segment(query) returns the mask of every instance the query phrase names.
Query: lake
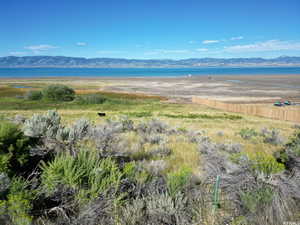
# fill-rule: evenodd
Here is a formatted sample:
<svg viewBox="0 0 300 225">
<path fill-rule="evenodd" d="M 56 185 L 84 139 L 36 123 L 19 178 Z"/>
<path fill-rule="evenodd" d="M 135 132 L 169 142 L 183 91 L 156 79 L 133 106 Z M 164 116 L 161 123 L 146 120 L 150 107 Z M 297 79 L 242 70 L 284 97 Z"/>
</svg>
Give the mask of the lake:
<svg viewBox="0 0 300 225">
<path fill-rule="evenodd" d="M 300 67 L 243 67 L 239 68 L 217 67 L 210 67 L 206 68 L 0 68 L 0 77 L 5 78 L 29 78 L 52 77 L 165 77 L 196 76 L 207 75 L 211 76 L 218 75 L 262 75 L 295 74 L 300 74 Z"/>
</svg>

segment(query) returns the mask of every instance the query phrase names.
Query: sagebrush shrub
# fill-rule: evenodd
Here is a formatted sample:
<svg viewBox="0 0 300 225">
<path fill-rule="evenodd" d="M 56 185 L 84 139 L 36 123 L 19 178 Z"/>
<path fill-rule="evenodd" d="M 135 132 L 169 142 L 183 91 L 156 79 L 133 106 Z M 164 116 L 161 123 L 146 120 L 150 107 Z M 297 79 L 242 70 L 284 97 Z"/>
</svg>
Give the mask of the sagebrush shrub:
<svg viewBox="0 0 300 225">
<path fill-rule="evenodd" d="M 285 158 L 284 165 L 289 164 L 291 169 L 285 169 L 282 163 L 271 156 L 266 154 L 252 155 L 243 153 L 241 144 L 230 143 L 216 143 L 205 136 L 203 131 L 176 130 L 160 121 L 152 120 L 136 124 L 125 116 L 117 121 L 109 120 L 95 126 L 83 119 L 69 126 L 63 124 L 57 112 L 51 111 L 44 115 L 34 116 L 25 122 L 23 130 L 35 142 L 30 151 L 31 157 L 34 149 L 35 161 L 30 158 L 26 161 L 35 166 L 41 161 L 40 152 L 50 152 L 50 157 L 42 157 L 44 161 L 33 171 L 9 175 L 0 172 L 0 224 L 29 225 L 33 216 L 37 224 L 59 225 L 73 225 L 124 224 L 147 225 L 161 224 L 168 225 L 213 224 L 210 219 L 216 224 L 229 224 L 240 221 L 248 225 L 278 225 L 290 220 L 292 213 L 299 209 L 300 195 L 299 157 L 295 154 L 300 142 L 300 134 L 295 136 L 288 144 L 283 147 Z M 191 169 L 179 165 L 178 169 L 172 165 L 172 153 L 177 153 L 175 147 L 172 151 L 174 139 L 198 145 L 201 162 L 201 176 L 193 176 Z M 220 177 L 220 208 L 213 211 L 211 188 L 215 184 L 217 175 Z M 9 157 L 2 157 L 0 161 L 3 165 L 8 165 Z M 13 128 L 11 133 L 6 134 L 6 138 L 12 138 L 16 132 Z M 96 150 L 87 150 L 86 145 L 96 147 Z M 265 132 L 265 137 L 273 137 L 272 133 Z M 188 151 L 182 144 L 181 149 L 189 155 Z M 232 222 L 234 217 L 243 219 Z M 8 171 L 9 166 L 0 167 Z M 23 183 L 26 178 L 26 185 L 17 185 Z M 55 151 L 58 145 L 61 151 Z M 17 183 L 15 179 L 22 179 Z M 259 133 L 261 139 L 265 138 Z M 0 140 L 0 146 L 4 145 Z M 25 178 L 14 177 L 15 175 Z"/>
<path fill-rule="evenodd" d="M 259 208 L 265 207 L 265 205 L 272 202 L 274 193 L 273 192 L 271 188 L 267 187 L 262 187 L 255 190 L 244 192 L 241 193 L 241 200 L 244 208 L 252 213 L 256 213 Z"/>
<path fill-rule="evenodd" d="M 73 143 L 79 140 L 81 140 L 88 136 L 90 133 L 91 125 L 89 121 L 85 119 L 81 119 L 77 121 L 76 121 L 74 125 L 70 128 L 69 129 L 68 141 Z"/>
<path fill-rule="evenodd" d="M 57 112 L 55 111 L 48 111 L 47 114 L 34 114 L 31 118 L 26 120 L 24 124 L 23 129 L 25 135 L 31 137 L 38 137 L 55 138 L 56 135 L 60 125 L 61 118 Z"/>
<path fill-rule="evenodd" d="M 138 127 L 137 125 L 136 130 L 140 133 L 151 134 L 160 133 L 158 134 L 167 133 L 168 129 L 169 128 L 167 124 L 161 121 L 156 119 L 153 119 L 147 122 L 138 124 Z"/>
<path fill-rule="evenodd" d="M 19 114 L 15 115 L 15 116 L 12 120 L 12 122 L 17 124 L 18 125 L 23 125 L 24 121 L 25 123 L 26 117 L 23 116 Z"/>
<path fill-rule="evenodd" d="M 167 162 L 163 160 L 152 160 L 148 162 L 142 162 L 143 166 L 150 174 L 154 176 L 154 175 L 158 175 L 162 173 L 167 167 Z"/>
<path fill-rule="evenodd" d="M 294 134 L 291 138 L 289 142 L 286 144 L 286 148 L 298 157 L 300 157 L 300 130 L 296 130 Z"/>
<path fill-rule="evenodd" d="M 259 133 L 254 130 L 256 129 L 250 128 L 243 128 L 243 130 L 242 128 L 238 134 L 244 139 L 252 139 L 250 138 L 255 137 L 259 135 Z"/>
<path fill-rule="evenodd" d="M 145 207 L 146 201 L 143 199 L 138 198 L 128 203 L 123 207 L 122 208 L 120 215 L 121 213 L 121 220 L 123 224 L 131 225 L 135 225 L 145 223 L 145 213 L 146 215 Z"/>
<path fill-rule="evenodd" d="M 169 156 L 172 154 L 172 150 L 167 146 L 164 144 L 160 144 L 159 146 L 154 148 L 149 151 L 149 153 L 152 157 L 157 158 L 161 158 Z"/>
<path fill-rule="evenodd" d="M 70 101 L 74 100 L 75 96 L 75 91 L 71 88 L 67 86 L 59 84 L 53 84 L 55 85 L 50 85 L 46 87 L 42 90 L 42 94 L 45 99 L 55 101 Z"/>
<path fill-rule="evenodd" d="M 117 218 L 117 213 L 115 209 L 115 207 L 117 200 L 112 196 L 100 195 L 100 196 L 87 204 L 82 206 L 79 210 L 78 215 L 73 217 L 72 220 L 72 225 L 98 225 L 103 224 L 107 225 L 114 224 Z"/>
<path fill-rule="evenodd" d="M 278 145 L 283 144 L 284 141 L 282 136 L 280 134 L 278 130 L 277 129 L 273 129 L 269 130 L 265 128 L 264 127 L 261 131 L 261 136 L 262 136 L 265 143 L 268 143 L 274 145 Z"/>
<path fill-rule="evenodd" d="M 129 202 L 122 208 L 121 215 L 121 224 L 136 225 L 136 224 L 145 225 L 161 224 L 170 225 L 180 225 L 193 224 L 193 222 L 200 222 L 198 221 L 193 221 L 194 217 L 194 213 L 187 205 L 187 200 L 182 194 L 177 194 L 172 197 L 167 193 L 152 193 L 147 196 L 140 198 L 134 199 L 133 201 Z"/>
</svg>

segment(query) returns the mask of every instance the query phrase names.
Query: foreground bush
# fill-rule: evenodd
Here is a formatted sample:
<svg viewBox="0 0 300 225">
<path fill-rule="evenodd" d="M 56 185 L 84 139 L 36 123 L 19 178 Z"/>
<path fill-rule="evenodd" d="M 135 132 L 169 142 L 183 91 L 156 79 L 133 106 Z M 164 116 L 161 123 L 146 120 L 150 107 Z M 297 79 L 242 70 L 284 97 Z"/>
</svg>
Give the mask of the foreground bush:
<svg viewBox="0 0 300 225">
<path fill-rule="evenodd" d="M 43 97 L 48 100 L 57 101 L 70 101 L 74 100 L 75 96 L 75 91 L 71 88 L 67 86 L 58 84 L 54 84 L 56 85 L 52 85 L 48 86 L 42 90 Z"/>
<path fill-rule="evenodd" d="M 53 110 L 43 115 L 36 114 L 24 121 L 22 131 L 15 125 L 4 125 L 0 141 L 2 149 L 6 149 L 2 154 L 3 169 L 0 173 L 0 224 L 19 225 L 45 225 L 97 225 L 101 224 L 164 225 L 232 224 L 237 225 L 280 225 L 287 221 L 293 221 L 295 213 L 299 212 L 300 194 L 300 159 L 297 153 L 300 136 L 296 134 L 282 149 L 279 156 L 286 155 L 285 160 L 262 153 L 251 155 L 243 152 L 243 146 L 237 143 L 214 143 L 204 132 L 181 129 L 174 129 L 164 122 L 154 119 L 137 123 L 126 117 L 116 120 L 108 120 L 94 126 L 84 118 L 70 125 L 63 124 L 58 113 Z M 195 146 L 195 157 L 199 157 L 201 163 L 190 169 L 183 165 L 170 165 L 177 151 L 172 144 L 175 138 Z M 16 171 L 10 166 L 11 152 L 22 163 L 23 156 L 18 153 L 22 149 L 21 153 L 26 153 L 26 162 L 33 164 L 33 168 L 21 166 L 22 170 Z M 276 132 L 265 132 L 263 137 L 273 143 L 277 136 Z M 189 150 L 182 145 L 182 157 L 187 156 Z M 35 142 L 24 145 L 20 144 L 24 138 Z M 46 157 L 49 153 L 52 157 Z"/>
<path fill-rule="evenodd" d="M 42 163 L 41 165 L 42 173 L 42 189 L 49 195 L 50 195 L 56 192 L 58 187 L 62 186 L 62 185 L 80 192 L 78 192 L 78 200 L 83 202 L 86 198 L 91 199 L 97 198 L 99 194 L 104 192 L 111 188 L 118 188 L 122 174 L 115 163 L 110 159 L 101 159 L 96 153 L 91 150 L 90 151 L 84 150 L 80 150 L 78 154 L 74 157 L 68 154 L 64 154 L 56 157 L 53 161 L 48 164 Z"/>
<path fill-rule="evenodd" d="M 13 176 L 22 172 L 27 172 L 23 170 L 30 157 L 30 145 L 32 142 L 29 137 L 24 136 L 23 132 L 19 128 L 18 126 L 12 123 L 6 122 L 0 122 L 0 173 L 4 172 L 12 176 Z"/>
<path fill-rule="evenodd" d="M 32 208 L 33 192 L 28 190 L 28 182 L 21 178 L 14 178 L 10 184 L 10 188 L 6 196 L 5 200 L 0 200 L 0 224 L 27 225 L 31 225 L 32 219 L 33 217 L 29 214 Z"/>
</svg>

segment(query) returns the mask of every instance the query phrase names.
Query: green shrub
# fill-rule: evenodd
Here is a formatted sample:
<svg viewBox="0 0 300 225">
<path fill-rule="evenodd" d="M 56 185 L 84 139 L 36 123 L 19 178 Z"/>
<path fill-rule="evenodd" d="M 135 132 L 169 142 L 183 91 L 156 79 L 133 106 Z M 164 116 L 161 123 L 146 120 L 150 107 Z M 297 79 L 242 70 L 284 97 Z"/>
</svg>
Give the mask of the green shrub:
<svg viewBox="0 0 300 225">
<path fill-rule="evenodd" d="M 18 127 L 18 126 L 12 123 L 2 121 L 0 124 L 0 173 L 5 172 L 12 176 L 13 176 L 20 172 L 22 167 L 28 161 L 30 156 L 29 151 L 29 147 L 31 142 L 30 138 L 24 136 L 22 131 Z"/>
<path fill-rule="evenodd" d="M 32 221 L 32 217 L 29 213 L 32 208 L 31 202 L 33 198 L 33 194 L 31 191 L 27 190 L 28 182 L 24 180 L 21 178 L 14 178 L 11 183 L 10 186 L 9 192 L 6 198 L 8 200 L 1 200 L 0 203 L 0 215 L 2 215 L 9 219 L 13 225 L 30 225 Z M 1 216 L 0 217 L 0 222 L 1 220 Z"/>
<path fill-rule="evenodd" d="M 30 100 L 38 100 L 42 99 L 43 96 L 41 91 L 31 90 L 32 91 L 28 91 L 25 96 L 25 99 Z"/>
<path fill-rule="evenodd" d="M 127 164 L 126 162 L 123 168 L 123 172 L 125 177 L 131 179 L 133 179 L 135 176 L 137 171 L 136 168 L 135 162 L 128 162 Z"/>
<path fill-rule="evenodd" d="M 290 150 L 298 157 L 300 157 L 300 131 L 298 128 L 290 140 L 286 145 L 286 147 Z"/>
<path fill-rule="evenodd" d="M 44 98 L 48 100 L 57 101 L 70 101 L 74 100 L 75 96 L 75 91 L 71 88 L 67 86 L 58 84 L 54 84 L 56 85 L 50 85 L 43 89 L 42 92 Z"/>
<path fill-rule="evenodd" d="M 192 174 L 191 169 L 187 168 L 183 168 L 179 170 L 178 171 L 167 174 L 167 184 L 169 193 L 171 196 L 175 196 L 176 194 L 184 189 L 188 183 L 190 179 Z"/>
<path fill-rule="evenodd" d="M 51 162 L 47 164 L 45 163 L 41 163 L 42 175 L 41 177 L 42 181 L 42 189 L 49 195 L 53 194 L 58 186 L 61 184 L 79 191 L 78 199 L 84 201 L 83 200 L 97 197 L 100 193 L 104 192 L 113 187 L 117 190 L 122 174 L 115 162 L 109 158 L 101 159 L 94 151 L 80 150 L 76 156 L 72 156 L 69 154 L 65 154 L 58 156 Z"/>
<path fill-rule="evenodd" d="M 78 96 L 76 99 L 76 101 L 80 104 L 100 104 L 104 103 L 107 99 L 101 95 L 97 94 L 88 94 L 90 95 L 86 95 Z"/>
<path fill-rule="evenodd" d="M 252 169 L 256 172 L 266 174 L 264 175 L 269 175 L 278 173 L 284 171 L 285 167 L 284 164 L 277 162 L 275 158 L 271 155 L 263 153 L 258 153 L 251 157 L 251 165 Z"/>
<path fill-rule="evenodd" d="M 126 163 L 125 163 L 123 167 L 123 177 L 126 179 L 137 182 L 139 184 L 144 184 L 150 181 L 152 178 L 151 174 L 143 168 L 142 168 L 134 161 Z M 144 162 L 143 163 L 144 165 Z"/>
<path fill-rule="evenodd" d="M 250 212 L 253 213 L 257 212 L 258 208 L 262 208 L 267 204 L 271 203 L 273 199 L 274 194 L 271 188 L 267 187 L 262 187 L 255 190 L 250 191 L 246 192 L 242 192 L 240 195 L 243 207 Z"/>
<path fill-rule="evenodd" d="M 252 128 L 243 128 L 243 130 L 242 128 L 238 134 L 244 139 L 251 139 L 251 138 L 259 135 L 258 132 L 257 132 Z"/>
</svg>

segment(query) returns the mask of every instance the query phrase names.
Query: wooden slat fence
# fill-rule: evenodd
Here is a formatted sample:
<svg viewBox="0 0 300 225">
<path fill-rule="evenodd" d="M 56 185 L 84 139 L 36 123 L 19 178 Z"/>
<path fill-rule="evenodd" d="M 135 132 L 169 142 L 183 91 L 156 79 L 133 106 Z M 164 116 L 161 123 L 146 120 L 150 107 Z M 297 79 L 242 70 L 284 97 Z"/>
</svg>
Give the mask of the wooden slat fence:
<svg viewBox="0 0 300 225">
<path fill-rule="evenodd" d="M 277 107 L 258 105 L 236 104 L 223 102 L 215 100 L 205 99 L 194 96 L 192 99 L 193 104 L 194 103 L 206 105 L 213 108 L 224 110 L 229 112 L 240 113 L 257 116 L 260 116 L 269 118 L 274 119 L 291 121 L 296 122 L 300 122 L 300 106 L 298 107 L 289 106 L 283 107 Z"/>
</svg>

